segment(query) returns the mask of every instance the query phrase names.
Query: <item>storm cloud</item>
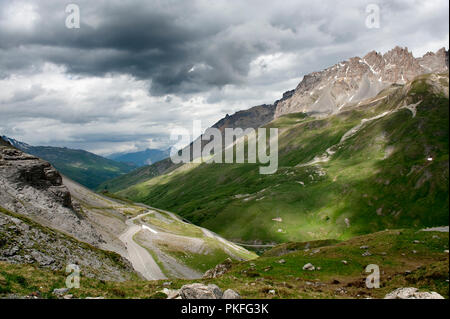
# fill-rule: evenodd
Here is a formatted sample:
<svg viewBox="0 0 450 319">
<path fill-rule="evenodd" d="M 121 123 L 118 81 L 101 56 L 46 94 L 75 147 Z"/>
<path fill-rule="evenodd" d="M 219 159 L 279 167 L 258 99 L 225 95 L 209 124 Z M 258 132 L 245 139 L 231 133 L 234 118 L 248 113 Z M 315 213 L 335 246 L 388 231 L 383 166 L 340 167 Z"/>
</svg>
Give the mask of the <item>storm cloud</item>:
<svg viewBox="0 0 450 319">
<path fill-rule="evenodd" d="M 266 1 L 256 0 L 240 1 L 206 0 L 178 1 L 173 0 L 135 1 L 103 0 L 74 2 L 81 10 L 80 29 L 66 29 L 66 2 L 57 0 L 23 1 L 0 1 L 0 132 L 36 144 L 63 145 L 84 148 L 100 153 L 151 147 L 167 147 L 168 127 L 184 125 L 194 118 L 202 120 L 207 127 L 226 114 L 261 103 L 271 103 L 285 91 L 294 88 L 304 74 L 322 69 L 339 61 L 374 50 L 385 52 L 396 45 L 407 46 L 416 56 L 448 45 L 448 0 L 422 1 L 407 0 L 385 1 Z M 370 29 L 365 26 L 367 4 L 376 2 L 381 9 L 380 29 Z"/>
</svg>

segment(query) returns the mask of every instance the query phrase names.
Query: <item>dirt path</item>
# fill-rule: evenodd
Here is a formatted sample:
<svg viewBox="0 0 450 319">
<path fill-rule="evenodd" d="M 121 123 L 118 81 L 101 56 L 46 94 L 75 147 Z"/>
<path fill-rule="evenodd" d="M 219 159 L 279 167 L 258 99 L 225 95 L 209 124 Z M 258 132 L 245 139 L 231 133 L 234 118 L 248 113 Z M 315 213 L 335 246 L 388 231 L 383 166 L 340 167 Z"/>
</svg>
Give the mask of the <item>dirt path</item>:
<svg viewBox="0 0 450 319">
<path fill-rule="evenodd" d="M 167 278 L 163 273 L 153 258 L 147 250 L 135 242 L 133 238 L 135 234 L 142 230 L 142 226 L 134 224 L 134 220 L 141 218 L 153 212 L 149 212 L 139 215 L 126 221 L 126 225 L 128 226 L 127 230 L 119 236 L 119 239 L 126 245 L 127 249 L 128 258 L 132 264 L 135 270 L 142 274 L 145 279 L 149 280 L 158 280 Z"/>
</svg>

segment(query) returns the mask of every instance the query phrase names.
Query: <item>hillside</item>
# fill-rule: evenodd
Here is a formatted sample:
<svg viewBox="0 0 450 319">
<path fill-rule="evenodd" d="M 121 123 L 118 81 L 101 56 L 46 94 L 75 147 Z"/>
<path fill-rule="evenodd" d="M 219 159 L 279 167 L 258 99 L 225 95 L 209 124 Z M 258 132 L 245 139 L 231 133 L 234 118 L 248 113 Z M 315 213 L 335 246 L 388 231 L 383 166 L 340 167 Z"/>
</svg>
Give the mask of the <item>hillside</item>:
<svg viewBox="0 0 450 319">
<path fill-rule="evenodd" d="M 0 139 L 1 143 L 0 148 L 0 261 L 16 264 L 27 263 L 57 271 L 62 270 L 69 261 L 75 261 L 80 256 L 85 256 L 79 260 L 83 273 L 110 280 L 138 279 L 137 271 L 144 279 L 151 280 L 170 278 L 201 278 L 204 272 L 227 258 L 237 261 L 253 259 L 256 255 L 239 246 L 229 242 L 206 229 L 187 223 L 173 214 L 123 200 L 114 196 L 109 198 L 95 193 L 81 185 L 63 176 L 47 162 L 19 150 Z"/>
<path fill-rule="evenodd" d="M 173 211 L 195 223 L 208 228 L 230 239 L 252 243 L 299 241 L 334 238 L 341 239 L 388 228 L 448 225 L 448 133 L 449 125 L 448 74 L 430 74 L 417 77 L 412 82 L 391 85 L 376 96 L 347 106 L 338 113 L 327 116 L 318 116 L 295 113 L 280 117 L 266 126 L 280 128 L 278 173 L 271 175 L 259 175 L 256 164 L 187 164 L 171 172 L 130 187 L 118 193 L 130 199 Z"/>
<path fill-rule="evenodd" d="M 36 156 L 49 162 L 64 175 L 91 189 L 95 189 L 100 184 L 105 181 L 132 171 L 136 166 L 131 163 L 122 163 L 105 158 L 83 150 L 77 150 L 66 148 L 43 146 L 32 146 L 4 136 L 3 138 L 8 141 L 17 148 L 32 155 Z"/>
<path fill-rule="evenodd" d="M 400 287 L 415 287 L 422 291 L 435 291 L 447 299 L 449 295 L 448 275 L 449 271 L 448 232 L 434 231 L 415 231 L 407 229 L 380 232 L 355 238 L 338 244 L 314 242 L 292 243 L 273 248 L 257 259 L 244 262 L 235 262 L 224 275 L 211 279 L 199 279 L 194 282 L 218 285 L 222 290 L 233 289 L 245 299 L 281 299 L 285 298 L 318 299 L 357 299 L 380 298 Z M 192 283 L 192 280 L 150 281 L 137 280 L 121 282 L 107 282 L 89 278 L 81 277 L 81 288 L 69 291 L 76 299 L 97 296 L 104 298 L 153 298 L 164 299 L 173 294 L 184 285 Z M 32 295 L 38 286 L 44 297 L 51 296 L 52 288 L 62 286 L 66 275 L 28 265 L 11 265 L 0 261 L 0 281 L 7 282 L 3 291 L 24 296 Z M 368 289 L 365 284 L 368 274 L 365 270 L 368 264 L 380 265 L 380 289 Z M 316 270 L 304 270 L 303 266 L 310 262 Z M 292 246 L 290 251 L 283 252 L 286 245 Z"/>
</svg>

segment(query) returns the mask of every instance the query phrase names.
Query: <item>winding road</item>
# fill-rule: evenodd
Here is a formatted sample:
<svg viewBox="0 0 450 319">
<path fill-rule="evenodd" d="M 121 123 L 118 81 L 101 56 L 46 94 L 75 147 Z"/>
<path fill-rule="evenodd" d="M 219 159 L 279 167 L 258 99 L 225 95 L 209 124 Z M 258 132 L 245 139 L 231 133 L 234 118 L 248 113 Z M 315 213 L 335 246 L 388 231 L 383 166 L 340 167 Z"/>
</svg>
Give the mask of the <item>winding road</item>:
<svg viewBox="0 0 450 319">
<path fill-rule="evenodd" d="M 151 211 L 127 220 L 125 224 L 129 227 L 118 238 L 124 243 L 127 248 L 128 259 L 132 264 L 135 270 L 139 272 L 145 279 L 150 280 L 158 280 L 167 278 L 162 272 L 160 268 L 148 251 L 133 240 L 134 235 L 143 229 L 141 225 L 134 224 L 134 221 L 154 212 Z M 156 231 L 147 226 L 145 228 L 153 233 L 157 233 Z"/>
</svg>

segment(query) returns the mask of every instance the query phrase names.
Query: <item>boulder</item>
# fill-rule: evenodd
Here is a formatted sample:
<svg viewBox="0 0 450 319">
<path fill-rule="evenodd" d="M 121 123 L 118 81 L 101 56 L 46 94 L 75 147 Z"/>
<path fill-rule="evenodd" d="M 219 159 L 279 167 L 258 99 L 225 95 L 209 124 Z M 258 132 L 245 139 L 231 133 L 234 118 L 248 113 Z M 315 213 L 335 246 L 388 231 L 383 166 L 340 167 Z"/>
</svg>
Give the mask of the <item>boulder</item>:
<svg viewBox="0 0 450 319">
<path fill-rule="evenodd" d="M 182 286 L 179 293 L 182 299 L 222 299 L 223 294 L 219 287 L 215 285 L 211 284 L 207 286 L 199 283 L 195 283 Z"/>
<path fill-rule="evenodd" d="M 435 292 L 419 292 L 417 288 L 409 287 L 405 288 L 399 288 L 388 294 L 383 298 L 386 299 L 445 299 L 444 297 L 439 294 Z"/>
<path fill-rule="evenodd" d="M 56 288 L 58 289 L 54 289 L 52 293 L 55 295 L 60 296 L 62 296 L 66 294 L 69 290 L 69 288 Z"/>
<path fill-rule="evenodd" d="M 303 270 L 315 271 L 313 270 L 315 270 L 315 266 L 310 263 L 308 263 L 303 266 Z"/>
<path fill-rule="evenodd" d="M 231 289 L 227 289 L 224 293 L 222 299 L 241 299 L 241 297 L 238 293 Z"/>
<path fill-rule="evenodd" d="M 224 262 L 215 266 L 214 268 L 207 271 L 206 272 L 203 276 L 203 278 L 208 279 L 216 278 L 219 277 L 227 272 L 231 269 L 232 265 L 232 260 L 229 258 L 227 258 Z"/>
</svg>

